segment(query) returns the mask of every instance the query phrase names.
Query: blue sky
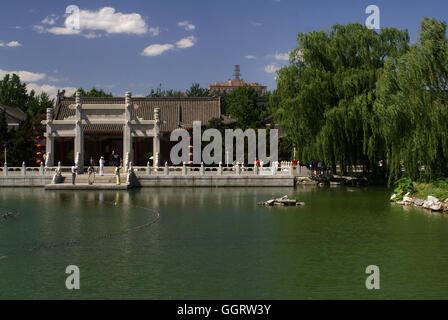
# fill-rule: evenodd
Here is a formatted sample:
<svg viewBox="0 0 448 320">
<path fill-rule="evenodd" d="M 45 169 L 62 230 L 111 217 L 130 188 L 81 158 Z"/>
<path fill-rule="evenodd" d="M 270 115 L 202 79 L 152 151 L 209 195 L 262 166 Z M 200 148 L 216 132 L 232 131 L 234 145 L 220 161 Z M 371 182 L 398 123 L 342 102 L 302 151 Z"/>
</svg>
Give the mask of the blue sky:
<svg viewBox="0 0 448 320">
<path fill-rule="evenodd" d="M 122 95 L 127 91 L 132 91 L 134 95 L 144 95 L 161 83 L 164 89 L 186 90 L 193 82 L 198 82 L 204 87 L 216 81 L 226 81 L 232 76 L 233 65 L 240 64 L 242 77 L 247 81 L 255 81 L 268 86 L 269 90 L 275 89 L 274 71 L 283 64 L 287 64 L 285 54 L 296 46 L 297 33 L 330 28 L 334 23 L 365 22 L 368 15 L 364 10 L 372 3 L 380 8 L 381 27 L 393 27 L 409 30 L 412 42 L 416 41 L 420 21 L 425 16 L 448 20 L 448 2 L 441 0 L 413 1 L 364 1 L 360 0 L 340 1 L 318 0 L 311 1 L 289 0 L 162 0 L 136 1 L 3 1 L 0 13 L 0 75 L 13 71 L 20 71 L 23 79 L 33 88 L 54 94 L 58 88 L 65 88 L 69 91 L 81 86 L 86 89 L 94 87 Z M 80 10 L 80 30 L 67 32 L 65 10 L 68 5 L 77 5 Z"/>
</svg>

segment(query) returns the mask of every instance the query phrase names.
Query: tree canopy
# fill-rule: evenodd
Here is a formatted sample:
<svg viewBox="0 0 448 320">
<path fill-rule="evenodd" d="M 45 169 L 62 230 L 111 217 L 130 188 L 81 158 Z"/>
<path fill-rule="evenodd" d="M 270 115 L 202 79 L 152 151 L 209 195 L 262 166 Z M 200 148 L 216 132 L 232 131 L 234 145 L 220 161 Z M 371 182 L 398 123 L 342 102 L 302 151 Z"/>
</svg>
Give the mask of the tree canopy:
<svg viewBox="0 0 448 320">
<path fill-rule="evenodd" d="M 0 83 L 0 104 L 1 104 L 13 107 L 17 107 L 26 112 L 27 104 L 29 97 L 27 93 L 26 84 L 21 82 L 19 76 L 16 74 L 6 74 L 3 79 Z"/>
<path fill-rule="evenodd" d="M 150 92 L 147 96 L 148 97 L 180 97 L 184 96 L 184 93 L 180 91 L 178 91 L 171 89 L 168 90 L 162 89 L 162 85 L 160 84 L 158 88 L 155 90 L 152 88 Z"/>
<path fill-rule="evenodd" d="M 277 88 L 270 96 L 269 103 L 274 112 L 276 120 L 280 122 L 282 129 L 297 146 L 298 159 L 305 163 L 312 159 L 320 159 L 331 165 L 340 164 L 343 170 L 348 166 L 361 164 L 368 167 L 377 161 L 384 158 L 384 149 L 381 137 L 377 133 L 377 118 L 373 111 L 376 95 L 376 83 L 384 65 L 385 59 L 389 57 L 399 57 L 408 51 L 409 36 L 407 32 L 391 28 L 384 28 L 379 33 L 360 24 L 349 24 L 345 25 L 334 25 L 330 31 L 322 31 L 297 34 L 298 47 L 290 53 L 290 64 L 280 69 L 277 75 Z"/>
<path fill-rule="evenodd" d="M 93 88 L 89 91 L 86 91 L 82 88 L 78 88 L 80 89 L 76 90 L 81 92 L 81 96 L 86 97 L 113 97 L 112 93 L 107 93 L 102 89 L 99 90 L 95 88 Z M 73 97 L 75 94 L 74 92 Z"/>
<path fill-rule="evenodd" d="M 186 95 L 189 97 L 206 97 L 210 96 L 209 91 L 207 88 L 201 88 L 199 83 L 193 83 L 190 87 L 190 88 L 186 90 Z"/>
<path fill-rule="evenodd" d="M 404 174 L 413 179 L 421 178 L 429 180 L 448 176 L 448 42 L 446 36 L 446 23 L 435 19 L 425 18 L 421 23 L 419 42 L 411 47 L 403 56 L 393 57 L 386 62 L 384 72 L 378 82 L 378 98 L 375 105 L 375 110 L 379 120 L 379 132 L 385 141 L 387 156 L 390 162 L 391 178 L 398 178 L 402 173 L 402 168 L 406 169 Z"/>
<path fill-rule="evenodd" d="M 254 128 L 259 126 L 262 119 L 265 114 L 265 109 L 264 105 L 259 104 L 259 94 L 253 87 L 245 86 L 241 86 L 224 95 L 223 98 L 224 109 L 226 114 L 234 118 L 238 119 L 238 126 L 242 128 L 246 128 L 250 127 Z"/>
</svg>

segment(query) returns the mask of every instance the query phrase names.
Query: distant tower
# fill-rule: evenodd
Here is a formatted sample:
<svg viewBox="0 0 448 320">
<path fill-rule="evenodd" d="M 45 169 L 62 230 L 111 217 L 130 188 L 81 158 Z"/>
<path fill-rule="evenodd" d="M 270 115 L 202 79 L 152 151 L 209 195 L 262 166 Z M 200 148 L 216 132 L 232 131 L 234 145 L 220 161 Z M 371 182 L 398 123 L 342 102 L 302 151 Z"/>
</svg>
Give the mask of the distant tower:
<svg viewBox="0 0 448 320">
<path fill-rule="evenodd" d="M 234 73 L 233 75 L 235 80 L 240 80 L 240 65 L 235 65 Z"/>
</svg>

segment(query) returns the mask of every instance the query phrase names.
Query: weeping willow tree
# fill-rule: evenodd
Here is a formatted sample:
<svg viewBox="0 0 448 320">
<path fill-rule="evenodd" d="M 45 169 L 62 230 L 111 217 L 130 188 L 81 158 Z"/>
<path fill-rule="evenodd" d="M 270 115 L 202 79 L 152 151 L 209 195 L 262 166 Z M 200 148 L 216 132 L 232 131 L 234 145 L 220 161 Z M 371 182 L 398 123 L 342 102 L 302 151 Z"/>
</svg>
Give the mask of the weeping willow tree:
<svg viewBox="0 0 448 320">
<path fill-rule="evenodd" d="M 302 163 L 314 159 L 324 160 L 329 165 L 339 164 L 344 171 L 347 166 L 358 165 L 369 166 L 384 157 L 384 144 L 376 128 L 379 120 L 374 114 L 373 108 L 376 98 L 376 83 L 387 57 L 399 57 L 409 49 L 409 37 L 407 32 L 391 28 L 385 28 L 379 33 L 360 24 L 334 25 L 331 30 L 297 34 L 298 47 L 290 53 L 290 64 L 280 69 L 277 75 L 277 88 L 270 97 L 270 105 L 283 130 L 297 146 L 298 158 Z"/>
<path fill-rule="evenodd" d="M 407 53 L 400 57 L 388 59 L 378 85 L 378 98 L 375 105 L 375 110 L 380 121 L 379 132 L 384 138 L 389 162 L 391 179 L 397 178 L 404 174 L 413 179 L 423 178 L 429 180 L 448 176 L 448 42 L 446 36 L 446 23 L 434 19 L 426 18 L 422 21 L 419 36 L 419 43 L 413 45 Z"/>
</svg>

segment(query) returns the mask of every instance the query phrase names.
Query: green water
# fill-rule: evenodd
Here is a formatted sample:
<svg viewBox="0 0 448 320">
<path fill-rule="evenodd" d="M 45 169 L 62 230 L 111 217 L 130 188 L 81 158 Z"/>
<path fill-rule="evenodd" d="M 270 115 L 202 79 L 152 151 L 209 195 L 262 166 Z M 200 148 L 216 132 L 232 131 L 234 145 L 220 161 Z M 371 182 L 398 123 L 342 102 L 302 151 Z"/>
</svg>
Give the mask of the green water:
<svg viewBox="0 0 448 320">
<path fill-rule="evenodd" d="M 448 215 L 431 213 L 420 209 L 404 208 L 388 203 L 390 191 L 384 188 L 210 188 L 184 189 L 178 188 L 142 189 L 133 191 L 83 192 L 45 191 L 39 188 L 0 188 L 0 207 L 14 208 L 20 215 L 0 225 L 0 299 L 7 299 L 216 299 L 447 299 L 448 292 Z M 268 208 L 257 206 L 257 202 L 286 194 L 306 202 L 306 207 Z M 65 268 L 69 265 L 78 265 L 81 275 L 80 290 L 67 291 Z M 367 290 L 365 269 L 369 264 L 380 267 L 380 290 Z M 120 232 L 146 223 L 157 218 L 152 208 L 160 211 L 160 219 L 149 227 L 127 233 Z"/>
</svg>

